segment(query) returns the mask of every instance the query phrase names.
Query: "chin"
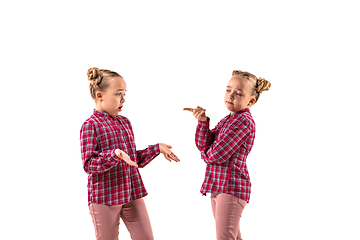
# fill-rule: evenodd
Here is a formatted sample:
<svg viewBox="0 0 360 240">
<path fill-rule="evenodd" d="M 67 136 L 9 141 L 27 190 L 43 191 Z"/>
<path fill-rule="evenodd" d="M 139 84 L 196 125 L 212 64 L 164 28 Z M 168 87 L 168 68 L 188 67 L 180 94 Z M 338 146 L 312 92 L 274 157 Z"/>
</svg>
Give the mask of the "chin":
<svg viewBox="0 0 360 240">
<path fill-rule="evenodd" d="M 228 110 L 232 112 L 235 111 L 231 108 L 227 107 Z"/>
</svg>

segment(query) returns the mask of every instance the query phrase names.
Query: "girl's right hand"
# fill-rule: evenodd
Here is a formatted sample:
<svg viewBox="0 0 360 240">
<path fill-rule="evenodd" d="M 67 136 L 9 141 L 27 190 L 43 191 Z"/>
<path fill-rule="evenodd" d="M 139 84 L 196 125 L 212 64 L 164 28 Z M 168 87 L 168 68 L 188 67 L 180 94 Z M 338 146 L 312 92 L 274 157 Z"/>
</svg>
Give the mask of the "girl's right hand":
<svg viewBox="0 0 360 240">
<path fill-rule="evenodd" d="M 123 151 L 119 149 L 117 149 L 116 148 L 115 153 L 117 156 L 118 157 L 122 159 L 128 164 L 131 166 L 138 167 L 137 163 L 131 160 L 129 156 Z"/>
<path fill-rule="evenodd" d="M 193 116 L 197 119 L 201 121 L 207 121 L 207 117 L 205 113 L 206 109 L 200 108 L 202 107 L 196 106 L 198 107 L 194 109 L 192 108 L 183 108 L 183 110 L 189 111 L 193 113 Z"/>
</svg>

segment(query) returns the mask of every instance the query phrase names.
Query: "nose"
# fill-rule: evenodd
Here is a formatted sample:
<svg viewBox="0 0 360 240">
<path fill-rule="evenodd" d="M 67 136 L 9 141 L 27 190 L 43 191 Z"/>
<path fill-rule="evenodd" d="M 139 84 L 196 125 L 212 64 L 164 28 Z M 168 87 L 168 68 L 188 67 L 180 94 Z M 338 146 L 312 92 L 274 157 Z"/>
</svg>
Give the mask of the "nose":
<svg viewBox="0 0 360 240">
<path fill-rule="evenodd" d="M 125 102 L 125 98 L 123 94 L 121 94 L 121 97 L 120 102 L 123 103 Z"/>
<path fill-rule="evenodd" d="M 232 101 L 234 98 L 234 93 L 231 93 L 229 96 Z"/>
</svg>

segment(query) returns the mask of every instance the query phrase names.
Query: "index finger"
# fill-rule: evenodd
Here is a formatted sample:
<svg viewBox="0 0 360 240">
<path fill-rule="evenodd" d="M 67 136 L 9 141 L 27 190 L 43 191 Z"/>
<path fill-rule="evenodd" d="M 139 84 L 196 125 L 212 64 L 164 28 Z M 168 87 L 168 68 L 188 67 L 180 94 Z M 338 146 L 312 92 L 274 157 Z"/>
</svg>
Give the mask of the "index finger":
<svg viewBox="0 0 360 240">
<path fill-rule="evenodd" d="M 192 108 L 183 108 L 183 110 L 193 112 L 194 109 Z"/>
</svg>

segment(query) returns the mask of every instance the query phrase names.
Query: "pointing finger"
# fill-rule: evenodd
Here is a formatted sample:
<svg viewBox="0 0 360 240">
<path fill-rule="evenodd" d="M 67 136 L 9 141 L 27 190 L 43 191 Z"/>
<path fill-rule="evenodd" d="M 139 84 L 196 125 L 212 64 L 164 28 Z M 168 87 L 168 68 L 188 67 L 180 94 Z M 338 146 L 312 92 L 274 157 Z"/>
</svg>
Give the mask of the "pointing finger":
<svg viewBox="0 0 360 240">
<path fill-rule="evenodd" d="M 190 108 L 183 108 L 183 110 L 193 112 L 194 109 Z"/>
</svg>

